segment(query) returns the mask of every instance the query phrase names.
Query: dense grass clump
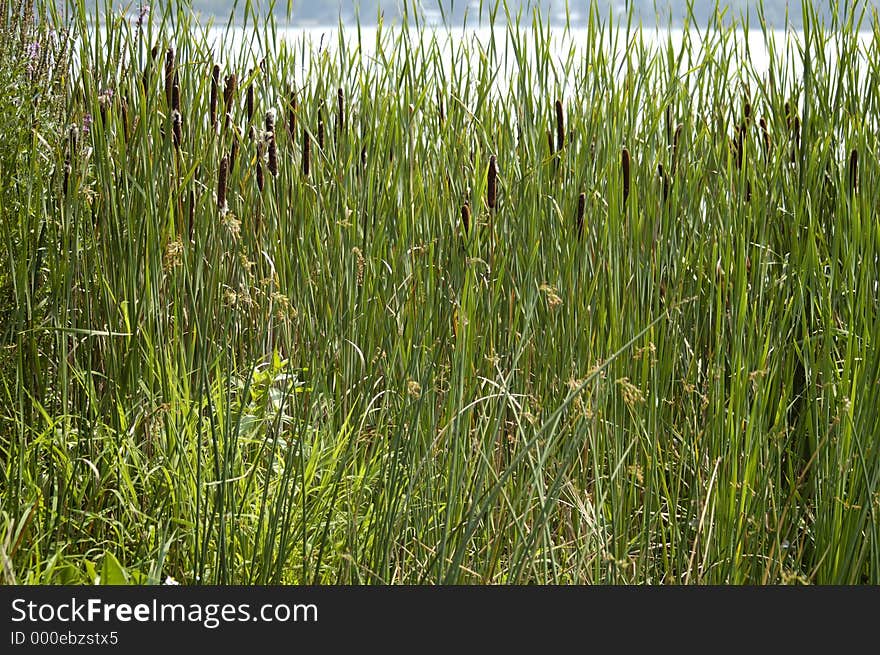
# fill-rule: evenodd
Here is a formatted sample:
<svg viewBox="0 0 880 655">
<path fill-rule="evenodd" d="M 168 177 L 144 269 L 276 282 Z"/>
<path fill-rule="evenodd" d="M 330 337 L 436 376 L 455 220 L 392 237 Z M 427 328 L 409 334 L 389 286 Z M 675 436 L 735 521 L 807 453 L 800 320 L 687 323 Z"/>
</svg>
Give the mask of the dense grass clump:
<svg viewBox="0 0 880 655">
<path fill-rule="evenodd" d="M 568 30 L 492 20 L 489 36 L 380 26 L 368 42 L 359 26 L 342 29 L 332 48 L 278 38 L 271 19 L 210 32 L 182 8 L 95 16 L 75 2 L 66 13 L 77 38 L 59 96 L 70 124 L 22 130 L 9 173 L 26 162 L 32 174 L 4 187 L 3 352 L 0 370 L 4 579 L 19 582 L 159 581 L 170 575 L 184 583 L 880 583 L 880 461 L 878 315 L 878 39 L 860 39 L 857 29 L 880 30 L 851 12 L 825 27 L 810 18 L 803 33 L 764 32 L 768 71 L 737 46 L 746 26 L 721 22 L 659 38 L 593 11 L 576 47 Z"/>
</svg>

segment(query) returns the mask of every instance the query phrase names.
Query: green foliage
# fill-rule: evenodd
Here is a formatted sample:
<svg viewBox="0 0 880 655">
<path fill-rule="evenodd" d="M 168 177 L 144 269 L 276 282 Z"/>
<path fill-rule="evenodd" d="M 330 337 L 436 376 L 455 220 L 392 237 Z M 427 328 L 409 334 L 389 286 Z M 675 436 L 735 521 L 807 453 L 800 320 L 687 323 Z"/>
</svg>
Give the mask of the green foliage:
<svg viewBox="0 0 880 655">
<path fill-rule="evenodd" d="M 68 7 L 78 35 L 64 112 L 81 130 L 52 151 L 56 183 L 6 247 L 44 253 L 41 267 L 11 255 L 13 279 L 43 279 L 40 319 L 16 308 L 13 372 L 3 378 L 3 563 L 7 580 L 217 583 L 880 583 L 880 464 L 878 316 L 878 39 L 859 37 L 857 15 L 844 13 L 832 31 L 809 21 L 804 33 L 760 32 L 770 69 L 739 47 L 745 27 L 721 16 L 705 31 L 658 38 L 593 11 L 585 35 L 550 31 L 543 22 L 496 24 L 484 39 L 439 31 L 346 28 L 331 48 L 280 38 L 272 20 L 208 31 L 182 7 L 156 8 L 144 23 L 116 13 L 89 15 L 83 2 Z M 34 244 L 40 223 L 48 226 L 45 250 Z M 223 87 L 231 74 L 238 82 L 227 106 Z M 797 52 L 812 52 L 802 76 Z M 17 308 L 30 295 L 14 287 Z"/>
</svg>

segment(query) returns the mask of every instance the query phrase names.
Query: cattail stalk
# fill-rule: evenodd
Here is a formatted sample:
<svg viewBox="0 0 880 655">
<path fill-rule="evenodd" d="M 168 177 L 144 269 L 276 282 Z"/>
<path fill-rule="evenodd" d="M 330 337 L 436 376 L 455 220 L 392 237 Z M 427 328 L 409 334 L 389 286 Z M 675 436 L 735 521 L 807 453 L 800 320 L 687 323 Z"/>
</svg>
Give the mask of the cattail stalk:
<svg viewBox="0 0 880 655">
<path fill-rule="evenodd" d="M 296 116 L 297 106 L 296 91 L 291 90 L 289 94 L 288 107 L 288 116 L 287 127 L 290 140 L 293 142 L 296 137 Z"/>
<path fill-rule="evenodd" d="M 179 76 L 175 70 L 172 88 L 171 105 L 172 111 L 177 111 L 179 114 L 181 110 L 180 105 L 180 95 Z"/>
<path fill-rule="evenodd" d="M 492 155 L 489 162 L 487 178 L 487 202 L 490 209 L 494 210 L 497 203 L 497 163 L 496 156 Z"/>
<path fill-rule="evenodd" d="M 681 136 L 683 129 L 683 124 L 679 123 L 676 128 L 673 139 L 673 144 L 671 173 L 674 177 L 677 169 L 679 156 L 679 149 L 681 141 Z"/>
<path fill-rule="evenodd" d="M 631 183 L 630 170 L 631 158 L 628 150 L 625 146 L 622 151 L 621 159 L 623 186 L 623 204 L 625 205 L 629 196 L 630 190 L 630 181 Z"/>
</svg>

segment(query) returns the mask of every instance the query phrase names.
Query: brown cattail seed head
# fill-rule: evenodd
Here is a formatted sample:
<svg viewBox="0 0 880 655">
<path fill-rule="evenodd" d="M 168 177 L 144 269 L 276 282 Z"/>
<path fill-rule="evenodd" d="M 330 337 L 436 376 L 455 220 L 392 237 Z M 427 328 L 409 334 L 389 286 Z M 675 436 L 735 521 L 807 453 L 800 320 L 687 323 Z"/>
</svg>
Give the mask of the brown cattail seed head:
<svg viewBox="0 0 880 655">
<path fill-rule="evenodd" d="M 752 108 L 751 103 L 747 101 L 744 106 L 744 114 L 745 122 L 748 123 L 751 117 L 752 112 Z"/>
<path fill-rule="evenodd" d="M 549 152 L 552 154 L 554 153 L 554 145 L 553 138 L 552 134 L 550 130 L 547 130 L 546 133 L 547 140 Z"/>
<path fill-rule="evenodd" d="M 182 140 L 182 116 L 178 110 L 173 110 L 171 115 L 172 119 L 172 129 L 173 141 L 175 148 L 179 148 Z"/>
<path fill-rule="evenodd" d="M 276 113 L 274 108 L 270 108 L 270 109 L 266 111 L 264 123 L 265 127 L 265 131 L 274 135 L 275 131 L 276 117 Z"/>
<path fill-rule="evenodd" d="M 308 177 L 310 172 L 310 136 L 307 130 L 303 127 L 302 166 L 302 173 L 304 177 Z"/>
<path fill-rule="evenodd" d="M 239 135 L 236 130 L 233 135 L 231 150 L 230 152 L 228 165 L 230 170 L 235 166 L 237 159 L 238 152 L 239 148 Z"/>
<path fill-rule="evenodd" d="M 324 150 L 324 131 L 323 110 L 319 109 L 317 134 L 318 140 L 318 145 L 319 149 Z"/>
<path fill-rule="evenodd" d="M 468 203 L 463 203 L 461 210 L 461 219 L 463 231 L 466 236 L 469 232 L 471 214 L 470 207 Z"/>
<path fill-rule="evenodd" d="M 626 204 L 630 191 L 630 170 L 631 158 L 628 149 L 624 147 L 621 154 L 621 160 L 623 184 L 623 203 Z"/>
<path fill-rule="evenodd" d="M 166 100 L 168 106 L 172 106 L 172 89 L 174 82 L 175 54 L 173 47 L 169 47 L 166 53 L 165 66 L 165 86 Z"/>
<path fill-rule="evenodd" d="M 179 78 L 177 72 L 175 72 L 172 87 L 172 95 L 171 106 L 173 111 L 180 112 L 180 93 Z"/>
<path fill-rule="evenodd" d="M 858 153 L 857 149 L 853 149 L 850 154 L 849 161 L 849 191 L 852 196 L 858 189 Z"/>
<path fill-rule="evenodd" d="M 254 94 L 253 81 L 247 86 L 246 97 L 246 113 L 247 123 L 249 124 L 253 121 L 254 105 Z M 248 74 L 248 78 L 252 77 L 253 72 L 252 68 Z"/>
<path fill-rule="evenodd" d="M 586 204 L 586 194 L 583 192 L 579 193 L 578 201 L 576 223 L 578 235 L 578 239 L 581 240 L 583 235 L 584 220 Z"/>
<path fill-rule="evenodd" d="M 796 114 L 792 119 L 793 137 L 793 145 L 791 153 L 791 162 L 795 162 L 800 149 L 800 122 L 799 118 Z"/>
<path fill-rule="evenodd" d="M 217 130 L 217 110 L 219 87 L 219 79 L 220 69 L 219 65 L 215 64 L 212 69 L 211 85 L 210 92 L 210 120 L 213 130 Z"/>
<path fill-rule="evenodd" d="M 496 156 L 492 155 L 489 162 L 487 178 L 487 202 L 490 209 L 495 209 L 497 202 L 497 163 Z"/>
<path fill-rule="evenodd" d="M 261 142 L 257 144 L 256 173 L 256 180 L 259 191 L 262 192 L 264 188 L 264 177 L 262 161 L 263 159 L 263 144 Z"/>
<path fill-rule="evenodd" d="M 268 148 L 268 168 L 273 177 L 277 177 L 278 173 L 278 165 L 276 141 L 274 133 L 269 137 Z"/>
<path fill-rule="evenodd" d="M 227 178 L 229 166 L 229 159 L 225 154 L 220 163 L 218 175 L 217 199 L 218 208 L 222 214 L 227 211 L 226 195 L 227 191 Z"/>
<path fill-rule="evenodd" d="M 338 113 L 337 132 L 342 132 L 345 128 L 345 108 L 344 93 L 342 88 L 339 88 L 337 94 Z"/>
<path fill-rule="evenodd" d="M 561 151 L 563 148 L 565 143 L 564 122 L 563 106 L 561 100 L 557 99 L 555 103 L 556 125 L 556 147 L 557 151 Z"/>
</svg>

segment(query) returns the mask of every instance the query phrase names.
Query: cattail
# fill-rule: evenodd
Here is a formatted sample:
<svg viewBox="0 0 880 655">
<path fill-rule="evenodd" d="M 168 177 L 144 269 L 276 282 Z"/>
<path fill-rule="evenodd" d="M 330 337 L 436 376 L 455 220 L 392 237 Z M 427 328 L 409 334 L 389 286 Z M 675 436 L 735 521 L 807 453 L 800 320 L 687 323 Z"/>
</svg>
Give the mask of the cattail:
<svg viewBox="0 0 880 655">
<path fill-rule="evenodd" d="M 667 146 L 672 146 L 672 110 L 671 105 L 667 105 L 665 112 L 665 122 L 666 138 Z"/>
<path fill-rule="evenodd" d="M 276 113 L 274 108 L 271 108 L 266 111 L 264 122 L 265 132 L 274 135 L 275 131 L 276 119 Z"/>
<path fill-rule="evenodd" d="M 295 139 L 296 135 L 296 112 L 297 108 L 296 91 L 291 90 L 289 94 L 288 109 L 288 116 L 287 127 L 289 136 L 292 143 Z"/>
<path fill-rule="evenodd" d="M 180 93 L 179 78 L 177 72 L 175 71 L 173 78 L 171 100 L 171 105 L 172 111 L 180 112 Z"/>
<path fill-rule="evenodd" d="M 218 208 L 222 214 L 227 211 L 226 195 L 227 191 L 227 178 L 229 166 L 229 159 L 225 154 L 220 162 L 218 175 L 217 196 L 217 200 Z"/>
<path fill-rule="evenodd" d="M 744 157 L 744 153 L 746 133 L 745 123 L 737 130 L 736 143 L 736 162 L 738 170 L 742 170 L 742 168 Z"/>
<path fill-rule="evenodd" d="M 438 89 L 438 97 L 437 95 L 438 103 L 438 127 L 441 129 L 445 121 L 445 115 L 443 99 Z"/>
<path fill-rule="evenodd" d="M 576 221 L 578 236 L 578 240 L 581 240 L 583 235 L 584 220 L 586 204 L 586 193 L 580 192 L 578 199 L 577 214 Z"/>
<path fill-rule="evenodd" d="M 767 123 L 765 118 L 761 117 L 759 121 L 759 125 L 762 133 L 763 143 L 764 144 L 765 156 L 769 159 L 770 156 L 771 146 L 769 131 Z"/>
<path fill-rule="evenodd" d="M 179 149 L 182 139 L 182 117 L 180 112 L 176 109 L 171 112 L 172 124 L 172 130 L 173 142 L 176 149 Z"/>
<path fill-rule="evenodd" d="M 565 143 L 564 122 L 563 106 L 561 100 L 557 99 L 555 103 L 556 125 L 556 147 L 557 151 L 561 151 L 563 148 Z"/>
<path fill-rule="evenodd" d="M 626 204 L 630 190 L 630 170 L 631 158 L 628 150 L 625 146 L 622 151 L 621 158 L 623 185 L 623 203 Z"/>
<path fill-rule="evenodd" d="M 853 149 L 850 154 L 849 161 L 849 190 L 851 196 L 858 190 L 858 153 L 857 149 Z"/>
<path fill-rule="evenodd" d="M 801 138 L 800 131 L 800 122 L 799 117 L 795 115 L 792 120 L 793 136 L 793 145 L 791 153 L 791 162 L 793 163 L 797 160 L 797 155 L 800 151 L 800 142 Z"/>
<path fill-rule="evenodd" d="M 362 147 L 360 159 L 362 167 L 365 168 L 367 163 L 367 149 L 365 145 Z"/>
<path fill-rule="evenodd" d="M 225 76 L 224 97 L 224 111 L 225 115 L 224 120 L 224 130 L 227 127 L 231 118 L 232 106 L 237 85 L 237 76 L 233 73 Z"/>
<path fill-rule="evenodd" d="M 165 84 L 166 102 L 170 107 L 172 104 L 172 89 L 174 81 L 175 54 L 173 47 L 169 47 L 166 53 L 165 64 Z"/>
<path fill-rule="evenodd" d="M 318 145 L 319 149 L 324 150 L 324 131 L 323 110 L 319 108 L 318 117 L 318 130 L 317 128 Z"/>
<path fill-rule="evenodd" d="M 554 149 L 553 136 L 550 130 L 547 130 L 546 133 L 548 148 L 551 155 L 554 153 Z"/>
<path fill-rule="evenodd" d="M 213 131 L 216 131 L 217 127 L 217 109 L 218 97 L 219 77 L 220 69 L 219 65 L 215 64 L 212 69 L 212 73 L 210 93 L 210 119 Z"/>
<path fill-rule="evenodd" d="M 669 178 L 662 164 L 658 164 L 658 174 L 661 179 L 662 183 L 662 199 L 664 203 L 667 201 L 669 190 Z"/>
<path fill-rule="evenodd" d="M 487 180 L 487 202 L 490 209 L 495 209 L 497 202 L 497 163 L 496 156 L 492 155 L 489 162 Z"/>
<path fill-rule="evenodd" d="M 466 202 L 462 205 L 461 212 L 461 221 L 464 234 L 468 235 L 469 231 L 470 223 L 471 212 L 469 204 Z"/>
<path fill-rule="evenodd" d="M 343 88 L 339 87 L 337 94 L 338 113 L 337 130 L 337 135 L 345 130 L 345 105 Z"/>
<path fill-rule="evenodd" d="M 675 176 L 678 164 L 680 140 L 684 124 L 680 123 L 676 127 L 673 139 L 673 146 L 672 159 L 671 174 Z"/>
<path fill-rule="evenodd" d="M 263 157 L 263 144 L 261 142 L 257 144 L 256 173 L 256 180 L 259 191 L 262 192 L 264 188 L 264 176 L 262 163 Z"/>
<path fill-rule="evenodd" d="M 252 122 L 254 110 L 254 95 L 253 80 L 248 85 L 246 92 L 246 112 L 247 124 L 251 124 Z M 253 75 L 253 69 L 250 69 L 248 73 L 248 79 Z"/>
<path fill-rule="evenodd" d="M 790 104 L 787 100 L 784 104 L 784 109 L 786 121 L 786 125 L 789 130 L 791 129 L 791 111 Z"/>
<path fill-rule="evenodd" d="M 276 141 L 274 133 L 269 137 L 268 148 L 268 168 L 273 177 L 277 177 L 278 173 L 278 165 Z"/>
<path fill-rule="evenodd" d="M 310 169 L 310 136 L 307 130 L 303 127 L 302 166 L 302 173 L 304 177 L 309 177 Z"/>
<path fill-rule="evenodd" d="M 744 108 L 744 117 L 746 125 L 750 120 L 752 111 L 752 107 L 750 101 L 746 101 Z"/>
</svg>

